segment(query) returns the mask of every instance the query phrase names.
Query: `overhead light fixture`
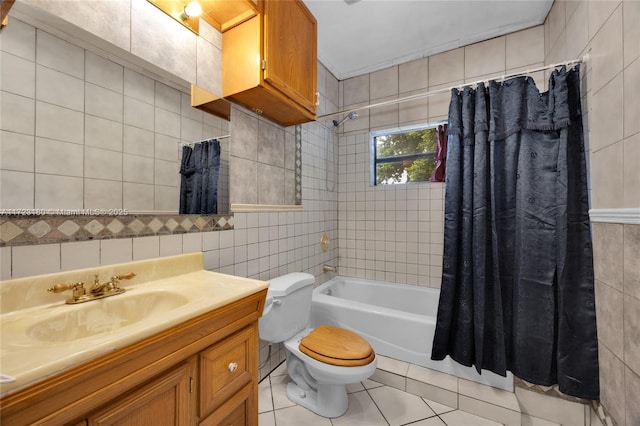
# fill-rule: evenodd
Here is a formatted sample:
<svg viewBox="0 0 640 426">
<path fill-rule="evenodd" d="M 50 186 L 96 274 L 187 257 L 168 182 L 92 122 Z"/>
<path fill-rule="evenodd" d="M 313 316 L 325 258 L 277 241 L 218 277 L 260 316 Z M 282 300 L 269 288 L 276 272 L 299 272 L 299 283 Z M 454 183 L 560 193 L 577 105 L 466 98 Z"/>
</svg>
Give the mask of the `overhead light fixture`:
<svg viewBox="0 0 640 426">
<path fill-rule="evenodd" d="M 186 18 L 194 18 L 200 16 L 202 13 L 202 8 L 198 1 L 193 1 L 184 6 L 183 13 L 185 17 Z"/>
</svg>

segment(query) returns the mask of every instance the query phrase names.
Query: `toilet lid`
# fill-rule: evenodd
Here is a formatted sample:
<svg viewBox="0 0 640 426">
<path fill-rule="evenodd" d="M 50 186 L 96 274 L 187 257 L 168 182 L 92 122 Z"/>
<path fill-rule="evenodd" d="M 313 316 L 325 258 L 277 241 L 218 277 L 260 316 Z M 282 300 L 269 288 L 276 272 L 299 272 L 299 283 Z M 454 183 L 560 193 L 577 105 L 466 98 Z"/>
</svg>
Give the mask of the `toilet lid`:
<svg viewBox="0 0 640 426">
<path fill-rule="evenodd" d="M 375 358 L 375 353 L 367 341 L 359 335 L 348 330 L 337 327 L 326 325 L 320 325 L 300 341 L 299 347 L 300 351 L 312 358 L 328 364 L 342 366 L 360 366 L 368 364 Z"/>
</svg>

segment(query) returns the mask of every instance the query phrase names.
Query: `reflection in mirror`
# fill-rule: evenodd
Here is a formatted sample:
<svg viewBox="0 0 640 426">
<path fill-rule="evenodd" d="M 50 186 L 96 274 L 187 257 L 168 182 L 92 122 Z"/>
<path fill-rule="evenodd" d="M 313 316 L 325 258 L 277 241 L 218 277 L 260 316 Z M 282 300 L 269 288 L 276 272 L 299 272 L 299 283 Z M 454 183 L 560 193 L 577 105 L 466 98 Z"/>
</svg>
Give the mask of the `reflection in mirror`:
<svg viewBox="0 0 640 426">
<path fill-rule="evenodd" d="M 180 189 L 180 201 L 179 214 L 218 214 L 218 204 L 221 194 L 224 201 L 228 203 L 228 192 L 223 189 L 219 192 L 221 162 L 221 145 L 220 140 L 231 136 L 227 135 L 190 144 L 183 145 L 180 172 L 181 176 Z"/>
<path fill-rule="evenodd" d="M 0 209 L 119 210 L 150 213 L 178 213 L 179 201 L 181 148 L 185 144 L 230 134 L 229 122 L 191 107 L 190 100 L 190 87 L 185 87 L 135 65 L 119 63 L 23 22 L 15 19 L 3 31 L 3 42 L 20 36 L 23 52 L 3 55 L 2 104 L 2 148 Z M 218 214 L 227 214 L 229 210 L 229 138 L 221 140 L 221 157 Z M 33 52 L 32 60 L 22 57 L 28 51 Z"/>
</svg>

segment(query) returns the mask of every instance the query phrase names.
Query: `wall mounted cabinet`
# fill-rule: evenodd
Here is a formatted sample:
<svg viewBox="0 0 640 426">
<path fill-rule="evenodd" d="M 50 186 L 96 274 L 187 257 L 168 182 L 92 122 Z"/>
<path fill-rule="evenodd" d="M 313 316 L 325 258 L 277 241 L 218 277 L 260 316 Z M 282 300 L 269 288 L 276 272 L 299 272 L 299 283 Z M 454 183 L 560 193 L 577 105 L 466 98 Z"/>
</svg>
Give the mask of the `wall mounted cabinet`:
<svg viewBox="0 0 640 426">
<path fill-rule="evenodd" d="M 224 116 L 226 98 L 284 126 L 289 126 L 315 120 L 318 102 L 317 83 L 317 22 L 302 0 L 279 1 L 275 0 L 260 0 L 257 7 L 258 14 L 223 32 L 222 54 L 223 60 L 222 84 L 223 88 L 222 99 L 214 96 L 202 97 L 197 101 L 192 94 L 192 106 L 220 116 Z"/>
<path fill-rule="evenodd" d="M 226 100 L 209 92 L 194 84 L 191 84 L 191 106 L 229 121 L 231 120 L 231 104 Z"/>
<path fill-rule="evenodd" d="M 284 126 L 288 126 L 315 120 L 317 105 L 317 22 L 301 0 L 289 1 L 275 1 L 265 0 L 258 3 L 259 11 L 258 15 L 223 33 L 223 96 L 258 113 Z"/>
</svg>

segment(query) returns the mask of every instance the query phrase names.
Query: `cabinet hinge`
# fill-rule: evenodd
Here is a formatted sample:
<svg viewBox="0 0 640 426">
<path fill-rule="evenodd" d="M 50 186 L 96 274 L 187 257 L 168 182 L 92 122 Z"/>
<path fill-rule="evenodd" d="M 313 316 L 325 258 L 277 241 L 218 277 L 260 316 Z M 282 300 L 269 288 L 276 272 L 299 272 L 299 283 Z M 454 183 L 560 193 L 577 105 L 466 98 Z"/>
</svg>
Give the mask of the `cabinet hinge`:
<svg viewBox="0 0 640 426">
<path fill-rule="evenodd" d="M 261 69 L 264 70 L 266 69 L 266 60 L 262 60 L 261 65 Z"/>
<path fill-rule="evenodd" d="M 193 379 L 191 376 L 189 379 L 189 392 L 192 393 L 193 393 Z"/>
</svg>

